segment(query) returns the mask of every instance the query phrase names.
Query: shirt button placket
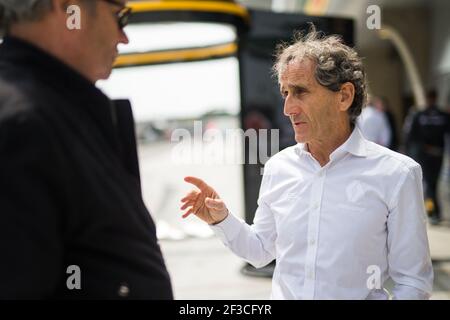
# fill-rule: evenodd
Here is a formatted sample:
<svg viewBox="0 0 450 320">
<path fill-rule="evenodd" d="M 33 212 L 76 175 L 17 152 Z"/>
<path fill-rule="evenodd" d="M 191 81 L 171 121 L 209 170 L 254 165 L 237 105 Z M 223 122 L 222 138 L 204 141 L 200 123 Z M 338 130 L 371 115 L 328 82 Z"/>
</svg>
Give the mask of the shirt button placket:
<svg viewBox="0 0 450 320">
<path fill-rule="evenodd" d="M 317 245 L 316 247 L 318 233 L 319 229 L 320 213 L 323 190 L 323 186 L 325 174 L 324 170 L 320 170 L 318 173 L 316 178 L 312 185 L 311 204 L 308 225 L 308 233 L 307 237 L 308 241 L 308 245 L 306 257 L 305 276 L 306 277 L 304 287 L 305 299 L 313 299 L 315 292 L 315 273 L 316 265 Z"/>
</svg>

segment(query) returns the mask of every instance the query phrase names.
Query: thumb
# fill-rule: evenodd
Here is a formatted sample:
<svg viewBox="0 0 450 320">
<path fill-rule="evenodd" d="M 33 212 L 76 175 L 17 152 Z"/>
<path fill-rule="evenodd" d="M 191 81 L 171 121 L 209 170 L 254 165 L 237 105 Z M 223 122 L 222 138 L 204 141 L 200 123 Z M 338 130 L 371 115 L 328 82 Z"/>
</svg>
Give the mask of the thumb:
<svg viewBox="0 0 450 320">
<path fill-rule="evenodd" d="M 222 200 L 221 199 L 217 199 L 207 198 L 205 200 L 205 204 L 208 208 L 215 209 L 219 210 L 224 208 L 224 204 Z"/>
</svg>

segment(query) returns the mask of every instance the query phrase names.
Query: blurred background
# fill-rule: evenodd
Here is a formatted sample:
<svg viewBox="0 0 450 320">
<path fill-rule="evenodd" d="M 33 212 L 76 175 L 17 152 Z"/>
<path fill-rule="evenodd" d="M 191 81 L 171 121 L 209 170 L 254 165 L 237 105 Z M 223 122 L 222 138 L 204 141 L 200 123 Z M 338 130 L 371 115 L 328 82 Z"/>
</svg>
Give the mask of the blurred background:
<svg viewBox="0 0 450 320">
<path fill-rule="evenodd" d="M 121 47 L 111 79 L 97 83 L 112 99 L 130 99 L 135 116 L 144 198 L 157 224 L 157 232 L 172 278 L 176 299 L 267 299 L 270 294 L 270 276 L 273 265 L 259 271 L 251 268 L 225 248 L 206 225 L 195 218 L 181 219 L 180 200 L 191 188 L 182 179 L 188 175 L 201 177 L 216 189 L 233 213 L 252 223 L 264 162 L 276 152 L 295 143 L 289 122 L 282 114 L 282 103 L 276 81 L 271 72 L 276 45 L 283 41 L 290 41 L 294 31 L 307 31 L 310 22 L 326 34 L 340 34 L 346 43 L 355 47 L 363 58 L 369 81 L 370 103 L 384 117 L 390 133 L 386 147 L 414 156 L 414 140 L 411 134 L 411 123 L 417 113 L 428 108 L 430 93 L 435 92 L 434 105 L 443 112 L 450 112 L 450 2 L 443 0 L 282 0 L 192 1 L 129 1 L 134 13 L 126 30 L 131 44 Z M 435 190 L 436 195 L 426 193 L 424 197 L 430 216 L 429 235 L 435 274 L 435 290 L 432 299 L 450 299 L 450 165 L 449 148 L 446 144 L 441 153 L 442 166 L 432 166 L 438 179 L 434 188 L 429 182 L 425 190 Z M 232 129 L 278 129 L 278 135 L 258 136 L 244 140 L 231 138 Z M 433 219 L 438 207 L 440 212 L 439 219 Z M 214 132 L 208 139 L 203 136 L 205 132 Z M 191 147 L 182 149 L 182 142 Z M 254 154 L 257 161 L 249 161 Z"/>
</svg>

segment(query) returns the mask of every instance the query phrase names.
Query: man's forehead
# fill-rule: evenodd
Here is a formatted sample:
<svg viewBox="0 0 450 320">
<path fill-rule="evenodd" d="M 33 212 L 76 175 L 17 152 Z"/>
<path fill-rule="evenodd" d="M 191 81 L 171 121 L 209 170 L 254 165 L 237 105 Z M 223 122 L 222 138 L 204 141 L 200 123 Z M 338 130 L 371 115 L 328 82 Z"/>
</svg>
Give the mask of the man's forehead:
<svg viewBox="0 0 450 320">
<path fill-rule="evenodd" d="M 313 78 L 314 72 L 314 64 L 311 60 L 307 59 L 303 59 L 299 60 L 294 60 L 288 63 L 281 75 L 280 80 L 280 85 L 291 86 L 297 85 L 299 84 L 308 85 L 314 77 Z"/>
</svg>

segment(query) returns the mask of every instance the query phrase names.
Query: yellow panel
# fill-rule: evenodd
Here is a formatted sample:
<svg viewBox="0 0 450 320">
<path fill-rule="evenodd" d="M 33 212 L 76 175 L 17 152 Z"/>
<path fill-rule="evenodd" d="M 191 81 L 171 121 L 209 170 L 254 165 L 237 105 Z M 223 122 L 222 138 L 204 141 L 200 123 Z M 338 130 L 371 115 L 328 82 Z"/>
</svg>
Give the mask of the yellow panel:
<svg viewBox="0 0 450 320">
<path fill-rule="evenodd" d="M 117 58 L 113 67 L 122 67 L 132 65 L 145 65 L 150 64 L 183 61 L 202 60 L 217 56 L 225 56 L 235 54 L 237 51 L 237 44 L 235 43 L 228 44 L 205 48 L 193 49 L 176 50 L 160 52 L 141 53 L 122 55 Z"/>
<path fill-rule="evenodd" d="M 138 1 L 134 2 L 129 2 L 128 6 L 132 8 L 134 12 L 168 11 L 174 10 L 175 11 L 191 11 L 214 12 L 226 13 L 242 17 L 247 20 L 249 18 L 249 14 L 246 8 L 238 4 L 216 1 Z"/>
</svg>

